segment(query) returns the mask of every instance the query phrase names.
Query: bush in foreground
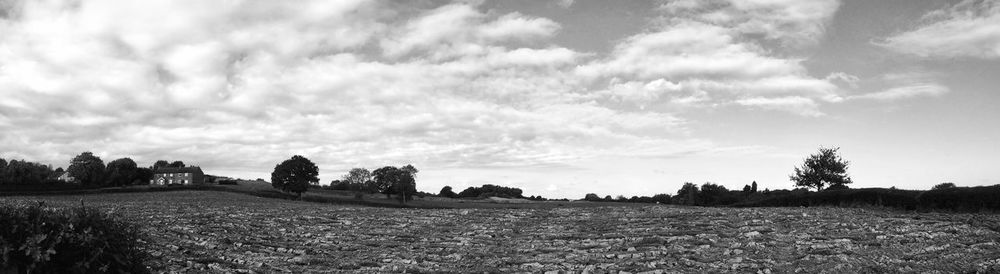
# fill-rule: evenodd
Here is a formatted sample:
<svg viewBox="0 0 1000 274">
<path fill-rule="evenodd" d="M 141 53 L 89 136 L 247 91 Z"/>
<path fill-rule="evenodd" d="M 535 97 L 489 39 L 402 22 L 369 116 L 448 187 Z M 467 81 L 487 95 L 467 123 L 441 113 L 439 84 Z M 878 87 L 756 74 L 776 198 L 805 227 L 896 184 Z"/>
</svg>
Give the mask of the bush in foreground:
<svg viewBox="0 0 1000 274">
<path fill-rule="evenodd" d="M 0 205 L 0 266 L 0 272 L 5 273 L 144 273 L 148 272 L 143 263 L 147 255 L 139 248 L 143 239 L 138 226 L 92 208 L 53 209 L 37 205 Z"/>
</svg>

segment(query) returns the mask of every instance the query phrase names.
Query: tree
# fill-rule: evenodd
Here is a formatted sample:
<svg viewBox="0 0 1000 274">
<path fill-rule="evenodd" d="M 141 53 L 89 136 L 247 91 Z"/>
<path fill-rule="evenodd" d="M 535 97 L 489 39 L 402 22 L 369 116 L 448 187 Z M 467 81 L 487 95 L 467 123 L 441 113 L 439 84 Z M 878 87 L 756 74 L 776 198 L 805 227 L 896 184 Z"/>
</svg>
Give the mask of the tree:
<svg viewBox="0 0 1000 274">
<path fill-rule="evenodd" d="M 159 160 L 155 162 L 152 168 L 153 170 L 157 169 L 170 166 L 170 164 L 168 161 L 164 160 Z"/>
<path fill-rule="evenodd" d="M 90 152 L 84 152 L 73 158 L 70 165 L 67 170 L 70 176 L 85 186 L 101 186 L 103 183 L 103 178 L 105 171 L 105 166 L 103 162 L 99 157 L 95 156 Z"/>
<path fill-rule="evenodd" d="M 825 185 L 844 185 L 851 184 L 852 180 L 847 173 L 849 162 L 842 159 L 838 153 L 839 148 L 823 148 L 822 146 L 817 154 L 813 154 L 806 158 L 802 166 L 794 168 L 795 174 L 790 176 L 790 180 L 794 181 L 797 186 L 816 188 L 817 191 L 822 190 Z"/>
<path fill-rule="evenodd" d="M 182 168 L 187 166 L 181 161 L 175 161 L 171 163 L 170 162 L 169 167 L 178 168 Z"/>
<path fill-rule="evenodd" d="M 400 168 L 400 169 L 408 173 L 413 177 L 416 178 L 416 174 L 420 171 L 411 165 L 409 164 L 407 165 Z"/>
<path fill-rule="evenodd" d="M 295 155 L 277 165 L 271 175 L 272 187 L 287 192 L 294 192 L 300 199 L 302 193 L 308 190 L 310 184 L 314 184 L 319 182 L 318 173 L 318 167 L 308 159 L 299 155 Z"/>
<path fill-rule="evenodd" d="M 120 186 L 131 185 L 138 175 L 138 166 L 131 158 L 122 158 L 111 161 L 107 164 L 106 171 L 107 180 L 110 186 Z"/>
<path fill-rule="evenodd" d="M 146 185 L 144 184 L 149 184 L 149 182 L 153 179 L 154 175 L 154 173 L 152 169 L 142 167 L 144 168 L 138 168 L 136 174 L 136 178 L 137 184 Z"/>
<path fill-rule="evenodd" d="M 697 201 L 699 193 L 698 187 L 696 184 L 689 182 L 685 182 L 681 189 L 677 191 L 677 196 L 674 197 L 675 201 L 675 204 L 694 205 Z"/>
<path fill-rule="evenodd" d="M 380 192 L 386 195 L 387 199 L 391 198 L 391 194 L 398 194 L 401 202 L 411 199 L 412 195 L 416 193 L 415 184 L 415 180 L 411 173 L 405 170 L 395 167 L 387 166 L 377 169 L 372 172 L 375 184 L 375 189 Z"/>
<path fill-rule="evenodd" d="M 53 172 L 50 166 L 38 163 L 31 162 L 23 160 L 10 160 L 10 162 L 6 162 L 2 168 L 0 168 L 0 184 L 5 185 L 32 185 L 44 183 L 51 179 Z"/>
<path fill-rule="evenodd" d="M 0 169 L 1 169 L 5 168 L 8 164 L 9 163 L 5 160 L 1 158 L 0 159 Z"/>
<path fill-rule="evenodd" d="M 347 189 L 365 189 L 371 187 L 370 183 L 372 180 L 372 173 L 368 170 L 364 168 L 352 168 L 347 174 L 342 177 L 342 181 L 347 183 L 348 187 Z M 375 190 L 370 190 L 371 192 Z"/>
<path fill-rule="evenodd" d="M 453 198 L 457 197 L 457 193 L 454 192 L 452 187 L 448 186 L 444 186 L 439 193 L 439 196 L 451 198 Z"/>
<path fill-rule="evenodd" d="M 932 189 L 933 190 L 939 190 L 943 189 L 956 188 L 956 186 L 954 183 L 950 182 L 946 182 L 934 186 Z"/>
<path fill-rule="evenodd" d="M 756 193 L 758 190 L 758 186 L 756 182 L 757 181 L 753 181 L 751 185 L 751 193 Z"/>
</svg>

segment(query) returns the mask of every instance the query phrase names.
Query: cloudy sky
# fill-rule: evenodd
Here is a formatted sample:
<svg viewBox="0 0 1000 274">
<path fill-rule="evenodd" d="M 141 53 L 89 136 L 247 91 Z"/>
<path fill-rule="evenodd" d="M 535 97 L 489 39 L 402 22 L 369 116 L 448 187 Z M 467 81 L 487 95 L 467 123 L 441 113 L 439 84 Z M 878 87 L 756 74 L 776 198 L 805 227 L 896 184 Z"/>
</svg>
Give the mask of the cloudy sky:
<svg viewBox="0 0 1000 274">
<path fill-rule="evenodd" d="M 92 151 L 107 161 L 128 156 L 145 166 L 160 158 L 201 166 L 210 174 L 267 179 L 275 164 L 297 153 L 317 162 L 324 185 L 352 168 L 412 164 L 419 168 L 418 189 L 434 193 L 447 184 L 458 188 L 489 183 L 520 187 L 532 195 L 575 198 L 589 192 L 627 196 L 675 192 L 683 182 L 714 182 L 737 189 L 755 180 L 764 188 L 792 188 L 788 178 L 794 166 L 820 146 L 839 146 L 858 187 L 875 186 L 923 189 L 948 180 L 960 185 L 1000 184 L 1000 1 L 888 0 L 873 1 L 801 0 L 622 1 L 574 0 L 444 1 L 316 1 L 90 0 L 86 1 L 0 0 L 0 158 L 28 159 L 63 167 L 81 151 Z"/>
</svg>

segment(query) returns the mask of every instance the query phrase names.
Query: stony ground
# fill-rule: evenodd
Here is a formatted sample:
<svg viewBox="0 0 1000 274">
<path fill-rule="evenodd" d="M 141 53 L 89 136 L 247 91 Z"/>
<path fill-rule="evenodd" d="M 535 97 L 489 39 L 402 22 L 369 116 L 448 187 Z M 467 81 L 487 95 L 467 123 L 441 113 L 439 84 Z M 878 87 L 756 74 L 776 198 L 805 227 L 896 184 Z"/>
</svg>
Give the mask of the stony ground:
<svg viewBox="0 0 1000 274">
<path fill-rule="evenodd" d="M 662 206 L 531 209 L 392 209 L 336 206 L 251 197 L 234 193 L 186 192 L 114 194 L 87 196 L 13 197 L 0 198 L 6 200 L 46 200 L 48 205 L 67 206 L 85 203 L 115 211 L 145 225 L 151 240 L 149 251 L 154 257 L 148 264 L 156 272 L 270 273 L 275 272 L 506 272 L 680 273 L 731 272 L 744 273 L 870 273 L 903 272 L 938 273 L 967 272 L 1000 273 L 1000 235 L 996 215 L 919 214 L 860 209 L 814 208 L 781 208 L 739 209 Z"/>
</svg>

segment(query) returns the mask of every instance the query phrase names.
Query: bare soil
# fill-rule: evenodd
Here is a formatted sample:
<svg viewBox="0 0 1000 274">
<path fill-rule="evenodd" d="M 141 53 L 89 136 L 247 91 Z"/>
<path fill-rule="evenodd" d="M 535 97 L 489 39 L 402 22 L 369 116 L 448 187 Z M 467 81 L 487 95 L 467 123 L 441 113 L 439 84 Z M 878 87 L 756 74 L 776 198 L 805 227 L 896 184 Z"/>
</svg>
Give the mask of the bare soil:
<svg viewBox="0 0 1000 274">
<path fill-rule="evenodd" d="M 128 193 L 73 196 L 1 197 L 0 202 L 45 200 L 47 206 L 77 206 L 82 203 L 111 210 L 143 225 L 150 238 L 148 249 L 153 258 L 147 263 L 154 272 L 264 273 L 281 272 L 495 272 L 690 273 L 734 272 L 739 273 L 876 273 L 897 272 L 944 273 L 961 272 L 1000 273 L 1000 236 L 997 215 L 913 213 L 870 209 L 815 208 L 709 208 L 660 205 L 550 208 L 486 209 L 395 209 L 322 204 L 255 197 L 241 194 L 209 191 L 179 191 L 155 193 Z"/>
</svg>

